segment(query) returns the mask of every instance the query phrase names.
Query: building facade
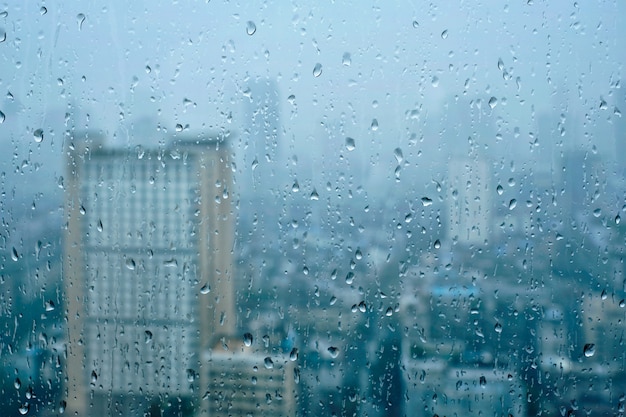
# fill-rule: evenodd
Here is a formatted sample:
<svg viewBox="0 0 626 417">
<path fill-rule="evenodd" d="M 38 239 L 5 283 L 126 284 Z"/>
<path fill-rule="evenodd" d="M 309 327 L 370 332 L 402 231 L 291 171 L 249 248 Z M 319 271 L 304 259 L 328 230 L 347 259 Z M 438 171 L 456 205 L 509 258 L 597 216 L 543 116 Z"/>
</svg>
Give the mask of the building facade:
<svg viewBox="0 0 626 417">
<path fill-rule="evenodd" d="M 229 334 L 234 331 L 235 319 L 232 280 L 233 215 L 230 208 L 231 174 L 228 151 L 223 138 L 177 141 L 165 149 L 149 150 L 138 147 L 132 150 L 105 148 L 103 139 L 88 133 L 75 137 L 68 151 L 66 187 L 66 228 L 64 254 L 64 283 L 68 328 L 65 392 L 68 410 L 82 415 L 101 416 L 142 414 L 153 405 L 156 397 L 185 397 L 192 405 L 196 400 L 195 377 L 199 372 L 201 352 L 209 347 L 216 334 Z"/>
</svg>

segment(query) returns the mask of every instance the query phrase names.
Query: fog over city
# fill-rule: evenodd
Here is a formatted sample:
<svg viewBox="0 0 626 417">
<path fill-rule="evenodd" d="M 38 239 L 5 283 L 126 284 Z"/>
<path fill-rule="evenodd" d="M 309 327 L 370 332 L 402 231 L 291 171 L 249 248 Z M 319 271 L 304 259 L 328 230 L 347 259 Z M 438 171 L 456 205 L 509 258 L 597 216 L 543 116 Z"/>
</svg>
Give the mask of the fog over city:
<svg viewBox="0 0 626 417">
<path fill-rule="evenodd" d="M 130 1 L 6 2 L 0 5 L 0 247 L 0 402 L 10 415 L 156 415 L 442 416 L 479 411 L 496 415 L 624 415 L 626 376 L 626 266 L 626 193 L 626 3 L 619 1 L 444 1 L 350 2 Z"/>
</svg>

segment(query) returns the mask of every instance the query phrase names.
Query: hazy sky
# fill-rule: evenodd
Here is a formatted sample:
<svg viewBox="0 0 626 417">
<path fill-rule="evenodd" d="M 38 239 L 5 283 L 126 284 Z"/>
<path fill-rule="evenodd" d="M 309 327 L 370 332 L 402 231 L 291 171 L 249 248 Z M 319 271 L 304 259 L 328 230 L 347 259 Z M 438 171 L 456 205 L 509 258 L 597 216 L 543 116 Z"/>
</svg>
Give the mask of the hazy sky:
<svg viewBox="0 0 626 417">
<path fill-rule="evenodd" d="M 620 79 L 625 79 L 626 45 L 626 6 L 620 0 L 589 2 L 557 1 L 421 1 L 373 2 L 351 1 L 233 2 L 215 0 L 198 2 L 108 1 L 13 2 L 0 6 L 0 26 L 7 39 L 0 44 L 0 90 L 15 97 L 0 102 L 7 119 L 0 127 L 3 169 L 10 172 L 24 159 L 40 162 L 52 177 L 60 175 L 60 154 L 61 134 L 68 103 L 75 103 L 90 118 L 78 117 L 80 126 L 102 129 L 123 144 L 131 141 L 119 127 L 141 116 L 157 117 L 171 134 L 178 123 L 196 132 L 224 128 L 240 131 L 243 94 L 249 78 L 268 77 L 277 79 L 281 101 L 281 120 L 290 149 L 320 147 L 315 143 L 324 130 L 320 123 L 340 123 L 345 135 L 356 137 L 357 150 L 369 154 L 386 152 L 391 160 L 394 147 L 411 147 L 407 142 L 411 132 L 430 136 L 404 153 L 440 156 L 437 134 L 445 123 L 443 103 L 462 97 L 461 112 L 470 100 L 480 98 L 485 109 L 490 96 L 498 100 L 486 123 L 499 126 L 506 140 L 491 145 L 505 153 L 527 148 L 529 132 L 534 132 L 537 113 L 552 110 L 575 119 L 581 133 L 609 131 L 614 111 L 613 95 Z M 505 142 L 517 127 L 524 146 Z M 38 128 L 44 132 L 44 142 L 36 143 L 31 133 Z M 610 153 L 613 147 L 599 140 L 598 147 Z M 372 133 L 370 124 L 375 117 L 380 128 Z M 314 76 L 315 65 L 321 64 L 321 75 Z"/>
</svg>

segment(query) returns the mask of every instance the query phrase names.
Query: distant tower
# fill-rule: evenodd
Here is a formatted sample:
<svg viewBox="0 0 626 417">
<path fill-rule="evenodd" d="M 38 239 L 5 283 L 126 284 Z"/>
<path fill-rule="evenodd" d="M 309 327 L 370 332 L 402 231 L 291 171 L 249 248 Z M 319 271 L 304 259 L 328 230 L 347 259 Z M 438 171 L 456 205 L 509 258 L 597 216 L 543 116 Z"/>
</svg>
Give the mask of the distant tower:
<svg viewBox="0 0 626 417">
<path fill-rule="evenodd" d="M 486 161 L 478 157 L 471 159 L 467 157 L 452 157 L 449 163 L 447 204 L 448 210 L 448 238 L 459 243 L 469 245 L 482 245 L 489 241 L 491 233 L 492 205 L 490 181 L 491 179 L 488 165 Z"/>
<path fill-rule="evenodd" d="M 279 143 L 281 135 L 280 108 L 280 100 L 277 83 L 272 79 L 259 78 L 250 81 L 244 91 L 244 117 L 243 152 L 244 176 L 241 180 L 240 186 L 253 190 L 266 190 L 266 184 L 276 173 L 277 166 L 276 161 L 279 156 Z"/>
<path fill-rule="evenodd" d="M 199 372 L 201 353 L 211 345 L 215 334 L 232 334 L 235 326 L 234 298 L 232 284 L 233 217 L 230 204 L 231 174 L 228 151 L 223 138 L 178 141 L 166 149 L 106 149 L 103 140 L 87 133 L 74 137 L 67 155 L 66 196 L 66 227 L 63 265 L 68 327 L 66 374 L 67 411 L 80 415 L 101 416 L 127 415 L 131 409 L 140 416 L 160 399 L 175 396 L 194 402 L 199 390 L 193 387 L 194 376 Z"/>
</svg>

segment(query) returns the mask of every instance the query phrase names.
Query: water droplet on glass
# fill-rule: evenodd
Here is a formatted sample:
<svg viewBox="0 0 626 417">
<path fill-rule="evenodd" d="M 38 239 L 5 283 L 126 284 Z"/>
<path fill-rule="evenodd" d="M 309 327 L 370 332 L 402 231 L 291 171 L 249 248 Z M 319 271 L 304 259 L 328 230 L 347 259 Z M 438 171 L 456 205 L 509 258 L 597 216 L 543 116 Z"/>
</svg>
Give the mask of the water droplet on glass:
<svg viewBox="0 0 626 417">
<path fill-rule="evenodd" d="M 595 344 L 589 343 L 590 344 L 585 344 L 583 350 L 585 358 L 586 357 L 592 357 L 595 353 Z"/>
<path fill-rule="evenodd" d="M 443 39 L 447 39 L 448 35 L 448 31 L 447 29 L 445 30 L 441 33 L 441 38 Z"/>
<path fill-rule="evenodd" d="M 257 29 L 255 23 L 251 21 L 248 21 L 246 25 L 246 33 L 251 36 L 255 33 Z"/>
<path fill-rule="evenodd" d="M 488 102 L 488 104 L 492 110 L 493 109 L 496 107 L 498 101 L 496 97 L 491 97 Z"/>
<path fill-rule="evenodd" d="M 43 130 L 41 129 L 36 129 L 33 133 L 33 135 L 35 142 L 40 143 L 43 141 L 43 135 L 44 137 Z"/>
<path fill-rule="evenodd" d="M 421 200 L 423 206 L 426 207 L 427 207 L 433 204 L 433 202 L 431 198 L 427 197 L 422 197 Z"/>
<path fill-rule="evenodd" d="M 314 66 L 313 73 L 314 77 L 319 77 L 322 73 L 322 65 L 319 63 L 318 63 Z"/>
<path fill-rule="evenodd" d="M 345 66 L 350 66 L 351 64 L 351 54 L 347 52 L 343 54 L 342 59 L 342 64 Z"/>
<path fill-rule="evenodd" d="M 511 210 L 515 209 L 515 208 L 517 204 L 517 200 L 515 199 L 511 199 L 509 203 L 509 207 L 508 205 L 509 210 Z"/>
<path fill-rule="evenodd" d="M 498 195 L 502 195 L 504 190 L 502 186 L 500 185 L 498 185 L 496 189 L 496 190 L 498 194 Z"/>
<path fill-rule="evenodd" d="M 327 349 L 332 359 L 333 358 L 337 358 L 339 354 L 339 349 L 336 347 L 332 346 Z"/>
<path fill-rule="evenodd" d="M 349 137 L 347 137 L 345 141 L 345 145 L 347 150 L 349 151 L 353 151 L 355 148 L 355 141 L 353 138 Z"/>
<path fill-rule="evenodd" d="M 132 270 L 134 270 L 136 266 L 135 260 L 131 258 L 127 258 L 125 264 L 127 269 Z"/>
<path fill-rule="evenodd" d="M 82 28 L 82 26 L 86 18 L 84 14 L 83 13 L 79 13 L 76 17 L 78 23 L 78 27 L 80 31 Z"/>
<path fill-rule="evenodd" d="M 267 369 L 272 369 L 274 366 L 274 364 L 271 358 L 270 357 L 266 357 L 264 360 L 264 364 Z"/>
<path fill-rule="evenodd" d="M 298 350 L 297 348 L 293 348 L 290 353 L 289 355 L 289 359 L 292 361 L 296 361 L 298 358 Z"/>
</svg>

